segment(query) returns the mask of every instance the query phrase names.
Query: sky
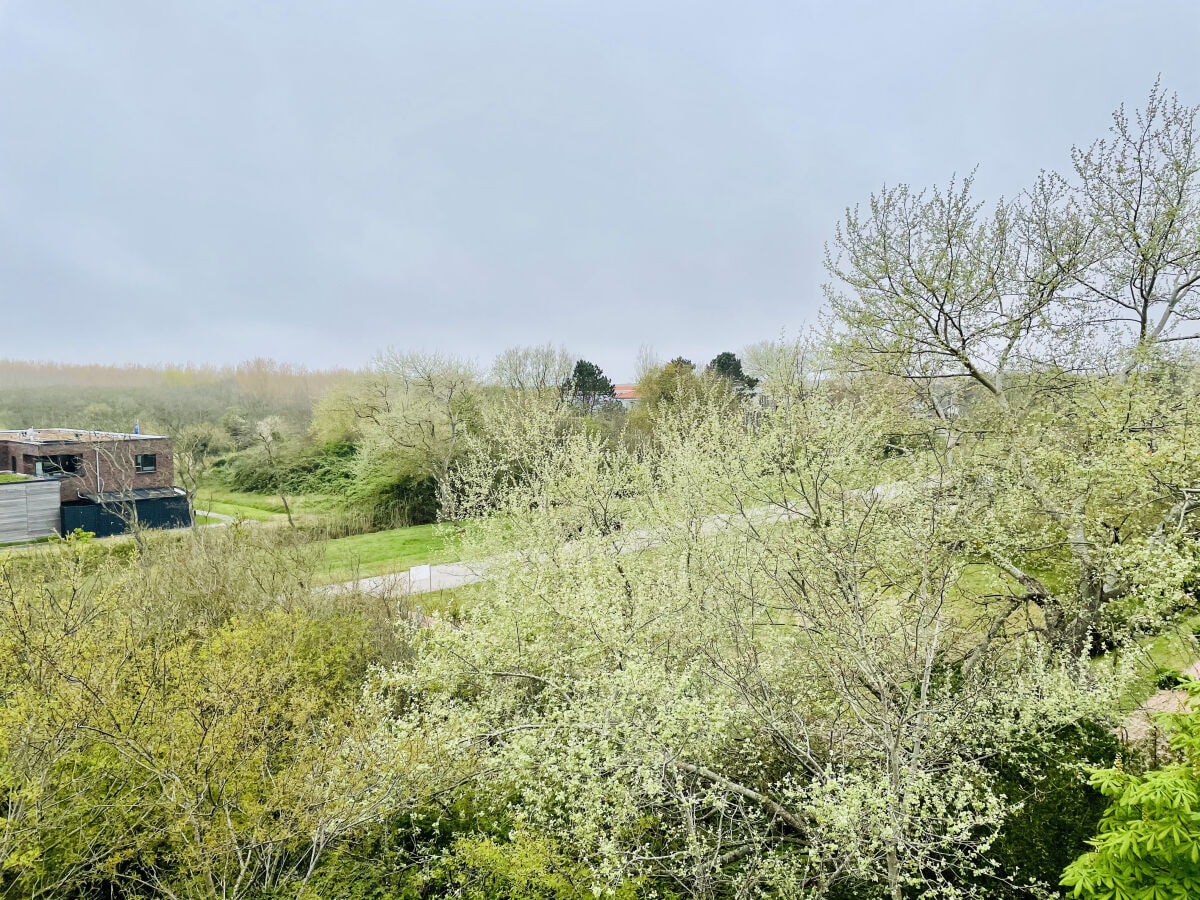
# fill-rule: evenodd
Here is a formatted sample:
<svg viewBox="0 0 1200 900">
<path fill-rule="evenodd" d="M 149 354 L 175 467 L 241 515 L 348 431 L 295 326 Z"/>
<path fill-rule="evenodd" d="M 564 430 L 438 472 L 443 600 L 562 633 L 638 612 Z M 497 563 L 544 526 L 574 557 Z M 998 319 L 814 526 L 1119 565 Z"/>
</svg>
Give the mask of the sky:
<svg viewBox="0 0 1200 900">
<path fill-rule="evenodd" d="M 597 363 L 618 380 L 632 376 L 640 346 L 701 361 L 815 322 L 823 305 L 824 249 L 841 214 L 886 184 L 933 185 L 975 169 L 980 196 L 1016 195 L 1042 169 L 1067 169 L 1070 148 L 1103 136 L 1115 106 L 1143 103 L 1156 76 L 1187 103 L 1200 103 L 1200 3 L 1180 2 L 811 2 L 627 0 L 354 0 L 347 2 L 208 0 L 0 0 L 0 358 L 112 363 L 225 364 L 262 356 L 313 367 L 363 366 L 383 349 L 440 351 L 487 362 L 504 347 L 552 342 Z"/>
</svg>

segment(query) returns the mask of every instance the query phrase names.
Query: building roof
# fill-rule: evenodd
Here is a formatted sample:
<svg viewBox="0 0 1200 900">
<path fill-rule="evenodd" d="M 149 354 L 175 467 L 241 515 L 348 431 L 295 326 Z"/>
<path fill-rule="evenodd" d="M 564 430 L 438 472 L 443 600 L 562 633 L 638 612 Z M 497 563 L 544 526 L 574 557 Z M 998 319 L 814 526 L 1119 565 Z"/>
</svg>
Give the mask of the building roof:
<svg viewBox="0 0 1200 900">
<path fill-rule="evenodd" d="M 640 395 L 637 386 L 633 384 L 622 384 L 620 385 L 614 385 L 614 393 L 615 399 L 623 401 L 640 399 Z"/>
<path fill-rule="evenodd" d="M 179 496 L 185 496 L 185 492 L 179 487 L 147 487 L 123 490 L 99 492 L 80 492 L 79 497 L 92 502 L 102 504 L 155 499 L 162 499 Z"/>
<path fill-rule="evenodd" d="M 160 435 L 121 433 L 62 428 L 39 428 L 22 430 L 0 431 L 0 441 L 9 441 L 40 444 L 57 443 L 87 443 L 91 444 L 105 442 L 131 441 L 147 439 L 165 439 Z"/>
</svg>

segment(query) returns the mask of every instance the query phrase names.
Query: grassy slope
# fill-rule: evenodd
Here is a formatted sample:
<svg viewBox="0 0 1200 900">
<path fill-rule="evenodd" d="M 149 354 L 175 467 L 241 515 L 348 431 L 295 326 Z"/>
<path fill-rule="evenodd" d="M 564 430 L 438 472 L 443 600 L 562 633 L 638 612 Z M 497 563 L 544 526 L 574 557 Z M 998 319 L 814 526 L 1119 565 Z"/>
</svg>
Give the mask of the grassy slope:
<svg viewBox="0 0 1200 900">
<path fill-rule="evenodd" d="M 443 526 L 425 525 L 390 530 L 330 540 L 325 543 L 325 561 L 331 581 L 403 571 L 416 564 L 450 562 L 458 559 L 458 542 L 452 531 Z"/>
<path fill-rule="evenodd" d="M 204 484 L 198 489 L 195 500 L 195 508 L 255 521 L 285 520 L 284 506 L 278 495 L 272 495 L 233 491 L 214 484 Z M 328 506 L 328 498 L 315 495 L 289 496 L 288 501 L 294 517 L 310 518 L 321 513 Z"/>
<path fill-rule="evenodd" d="M 1159 689 L 1156 683 L 1160 675 L 1167 672 L 1184 670 L 1197 660 L 1197 644 L 1193 634 L 1200 625 L 1200 615 L 1194 615 L 1183 620 L 1159 634 L 1141 639 L 1133 646 L 1124 648 L 1117 652 L 1127 659 L 1132 656 L 1135 666 L 1135 676 L 1121 696 L 1119 706 L 1124 713 L 1135 708 Z"/>
</svg>

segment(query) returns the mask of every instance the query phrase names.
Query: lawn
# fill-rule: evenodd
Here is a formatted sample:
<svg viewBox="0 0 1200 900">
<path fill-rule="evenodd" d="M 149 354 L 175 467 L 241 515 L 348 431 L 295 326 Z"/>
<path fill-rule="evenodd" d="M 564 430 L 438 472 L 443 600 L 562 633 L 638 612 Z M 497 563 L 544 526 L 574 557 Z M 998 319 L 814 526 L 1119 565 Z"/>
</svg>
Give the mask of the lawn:
<svg viewBox="0 0 1200 900">
<path fill-rule="evenodd" d="M 224 486 L 216 477 L 209 475 L 202 480 L 195 494 L 195 508 L 259 522 L 285 518 L 284 505 L 278 494 L 237 491 Z M 335 499 L 325 495 L 306 494 L 287 497 L 294 518 L 309 522 L 327 512 L 336 504 Z"/>
<path fill-rule="evenodd" d="M 236 503 L 218 501 L 210 499 L 206 494 L 198 494 L 195 503 L 197 509 L 232 517 L 236 519 L 244 519 L 254 521 L 270 521 L 284 518 L 282 511 L 278 514 L 255 507 Z"/>
<path fill-rule="evenodd" d="M 420 564 L 458 561 L 459 539 L 447 525 L 424 525 L 388 530 L 325 541 L 325 564 L 331 581 L 399 572 Z"/>
<path fill-rule="evenodd" d="M 0 484 L 20 482 L 28 480 L 28 476 L 6 472 L 0 472 Z"/>
<path fill-rule="evenodd" d="M 446 589 L 415 595 L 411 599 L 412 607 L 427 616 L 437 616 L 444 620 L 455 621 L 459 619 L 466 608 L 478 600 L 484 584 L 476 583 L 452 589 Z"/>
</svg>

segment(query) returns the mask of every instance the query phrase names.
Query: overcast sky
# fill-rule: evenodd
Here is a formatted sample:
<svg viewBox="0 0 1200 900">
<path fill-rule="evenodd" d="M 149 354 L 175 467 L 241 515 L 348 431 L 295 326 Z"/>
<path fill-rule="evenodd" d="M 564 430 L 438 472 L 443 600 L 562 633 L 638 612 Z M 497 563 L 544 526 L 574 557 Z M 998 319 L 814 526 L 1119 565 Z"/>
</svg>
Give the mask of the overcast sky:
<svg viewBox="0 0 1200 900">
<path fill-rule="evenodd" d="M 1188 103 L 1200 103 L 1200 3 L 1181 2 L 702 2 L 698 0 L 246 2 L 242 0 L 0 0 L 0 357 L 93 362 L 226 363 L 263 355 L 312 366 L 362 365 L 383 347 L 443 350 L 487 361 L 506 346 L 554 341 L 621 378 L 631 376 L 639 345 L 697 360 L 802 326 L 821 309 L 822 249 L 842 211 L 885 183 L 930 184 L 977 166 L 984 194 L 1015 193 L 1042 168 L 1065 168 L 1070 146 L 1102 136 L 1115 105 L 1141 103 L 1157 74 Z"/>
</svg>

